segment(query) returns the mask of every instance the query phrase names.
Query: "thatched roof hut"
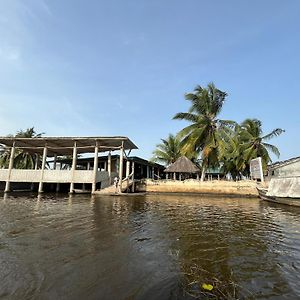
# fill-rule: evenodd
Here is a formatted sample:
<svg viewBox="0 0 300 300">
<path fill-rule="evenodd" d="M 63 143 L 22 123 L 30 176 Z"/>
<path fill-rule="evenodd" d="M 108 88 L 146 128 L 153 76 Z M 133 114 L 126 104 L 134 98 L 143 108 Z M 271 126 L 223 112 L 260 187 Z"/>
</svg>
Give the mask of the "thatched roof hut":
<svg viewBox="0 0 300 300">
<path fill-rule="evenodd" d="M 164 172 L 171 173 L 199 173 L 200 171 L 200 169 L 190 160 L 186 157 L 184 156 L 182 156 L 179 158 L 172 164 L 165 169 Z"/>
</svg>

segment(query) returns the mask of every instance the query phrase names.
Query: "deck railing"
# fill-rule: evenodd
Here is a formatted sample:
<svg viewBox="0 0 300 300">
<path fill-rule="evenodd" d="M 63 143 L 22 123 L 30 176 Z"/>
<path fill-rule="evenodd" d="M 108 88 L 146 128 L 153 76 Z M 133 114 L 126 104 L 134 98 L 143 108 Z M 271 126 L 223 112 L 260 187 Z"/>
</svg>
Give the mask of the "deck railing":
<svg viewBox="0 0 300 300">
<path fill-rule="evenodd" d="M 72 182 L 77 183 L 92 183 L 94 180 L 94 170 L 74 170 L 76 171 L 68 170 L 44 170 L 42 173 L 42 170 L 34 170 L 12 169 L 9 180 L 11 182 L 39 182 L 41 181 L 51 183 L 68 183 Z M 98 171 L 96 177 L 97 182 L 108 180 L 109 176 L 107 171 Z M 9 169 L 0 169 L 0 181 L 7 181 L 9 174 Z"/>
</svg>

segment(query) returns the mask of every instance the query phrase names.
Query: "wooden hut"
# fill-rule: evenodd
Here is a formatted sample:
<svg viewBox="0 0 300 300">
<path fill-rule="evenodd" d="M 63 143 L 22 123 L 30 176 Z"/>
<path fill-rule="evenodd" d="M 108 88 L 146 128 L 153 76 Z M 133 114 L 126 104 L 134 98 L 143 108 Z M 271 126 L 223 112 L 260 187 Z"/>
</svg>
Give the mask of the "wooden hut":
<svg viewBox="0 0 300 300">
<path fill-rule="evenodd" d="M 173 179 L 176 180 L 176 176 L 178 173 L 178 177 L 181 181 L 183 177 L 186 178 L 196 174 L 197 176 L 197 180 L 199 177 L 200 169 L 190 160 L 186 157 L 184 156 L 179 157 L 174 163 L 167 167 L 164 172 L 168 174 L 173 174 Z"/>
</svg>

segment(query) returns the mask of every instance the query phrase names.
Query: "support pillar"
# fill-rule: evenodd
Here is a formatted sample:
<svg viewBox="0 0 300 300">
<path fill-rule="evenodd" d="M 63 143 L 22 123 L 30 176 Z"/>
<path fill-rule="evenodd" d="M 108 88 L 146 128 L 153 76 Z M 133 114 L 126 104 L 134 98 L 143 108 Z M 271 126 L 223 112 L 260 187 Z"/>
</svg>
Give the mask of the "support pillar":
<svg viewBox="0 0 300 300">
<path fill-rule="evenodd" d="M 76 169 L 77 159 L 77 144 L 75 140 L 73 148 L 72 166 L 71 172 L 72 172 L 71 178 L 70 189 L 70 193 L 73 193 L 74 191 L 74 177 Z"/>
<path fill-rule="evenodd" d="M 122 190 L 122 186 L 123 172 L 123 158 L 124 152 L 123 154 L 124 150 L 124 143 L 122 140 L 122 144 L 120 150 L 120 154 L 119 171 L 119 191 L 121 194 Z"/>
<path fill-rule="evenodd" d="M 111 151 L 109 151 L 108 158 L 108 165 L 107 163 L 108 167 L 108 172 L 109 180 L 109 184 L 110 186 L 112 181 L 111 174 L 112 167 L 111 162 Z"/>
<path fill-rule="evenodd" d="M 128 159 L 126 162 L 126 177 L 129 177 L 130 173 L 130 162 Z"/>
<path fill-rule="evenodd" d="M 147 166 L 147 178 L 150 178 L 150 169 L 148 165 Z"/>
<path fill-rule="evenodd" d="M 129 183 L 130 168 L 130 162 L 127 158 L 126 163 L 126 173 L 127 183 L 126 181 L 127 187 L 127 191 L 128 193 Z"/>
<path fill-rule="evenodd" d="M 107 171 L 107 163 L 108 162 L 104 161 L 104 171 Z"/>
<path fill-rule="evenodd" d="M 154 175 L 155 175 L 154 171 L 154 167 L 152 165 L 152 178 L 154 181 L 155 177 Z"/>
<path fill-rule="evenodd" d="M 98 167 L 98 153 L 99 151 L 98 142 L 96 142 L 94 157 L 94 169 L 93 167 L 94 175 L 94 180 L 92 184 L 92 192 L 93 194 L 96 190 L 97 177 Z"/>
<path fill-rule="evenodd" d="M 87 165 L 87 170 L 90 170 L 92 168 L 90 166 L 90 162 L 88 162 Z"/>
<path fill-rule="evenodd" d="M 8 170 L 8 176 L 5 187 L 5 192 L 9 192 L 10 190 L 10 183 L 11 173 L 13 166 L 15 150 L 15 143 L 14 141 L 11 149 L 9 165 Z"/>
<path fill-rule="evenodd" d="M 173 176 L 173 180 L 176 180 L 176 173 L 174 171 Z"/>
<path fill-rule="evenodd" d="M 135 190 L 135 186 L 134 177 L 135 163 L 136 162 L 132 161 L 132 175 L 133 173 L 132 178 L 133 182 L 132 183 L 132 191 L 134 194 Z"/>
<path fill-rule="evenodd" d="M 38 192 L 41 193 L 43 192 L 43 179 L 44 171 L 46 163 L 47 153 L 47 146 L 45 146 L 43 150 L 42 164 L 41 171 L 41 177 L 40 179 Z"/>
</svg>

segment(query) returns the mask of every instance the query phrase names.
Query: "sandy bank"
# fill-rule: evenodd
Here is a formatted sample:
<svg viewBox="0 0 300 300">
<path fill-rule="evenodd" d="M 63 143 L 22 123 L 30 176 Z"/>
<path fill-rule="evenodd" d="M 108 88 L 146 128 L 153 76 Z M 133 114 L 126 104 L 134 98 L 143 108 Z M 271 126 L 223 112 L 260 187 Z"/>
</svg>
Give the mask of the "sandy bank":
<svg viewBox="0 0 300 300">
<path fill-rule="evenodd" d="M 253 196 L 259 196 L 256 187 L 257 185 L 255 181 L 246 180 L 242 181 L 224 181 L 220 180 L 208 181 L 201 182 L 197 180 L 191 179 L 183 181 L 173 180 L 154 180 L 148 179 L 143 181 L 136 186 L 136 190 L 140 192 L 170 193 L 192 193 L 215 194 L 230 195 Z"/>
</svg>

